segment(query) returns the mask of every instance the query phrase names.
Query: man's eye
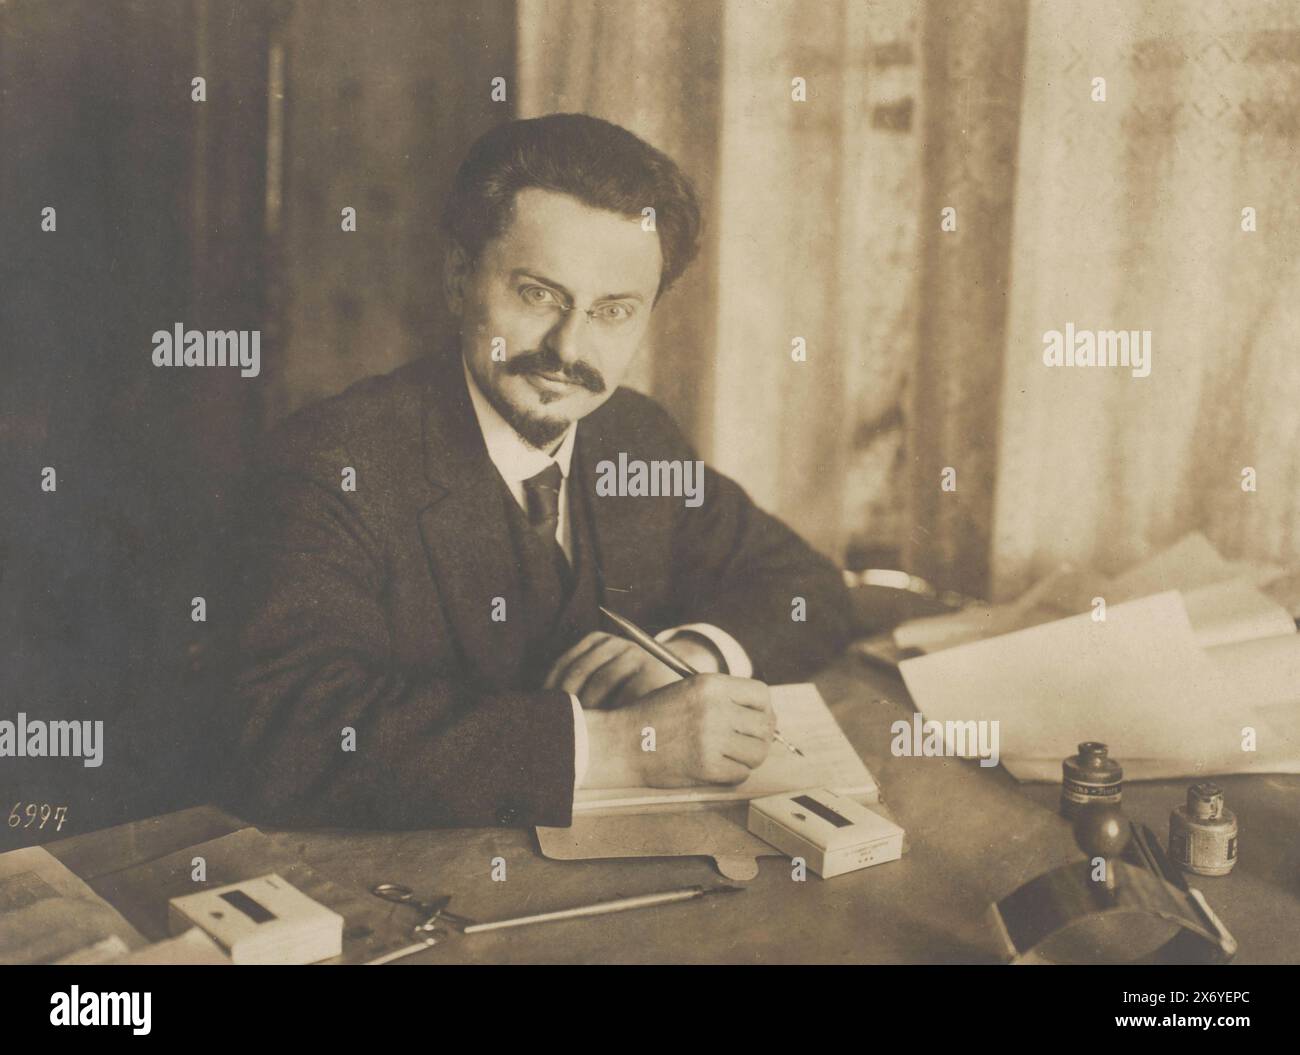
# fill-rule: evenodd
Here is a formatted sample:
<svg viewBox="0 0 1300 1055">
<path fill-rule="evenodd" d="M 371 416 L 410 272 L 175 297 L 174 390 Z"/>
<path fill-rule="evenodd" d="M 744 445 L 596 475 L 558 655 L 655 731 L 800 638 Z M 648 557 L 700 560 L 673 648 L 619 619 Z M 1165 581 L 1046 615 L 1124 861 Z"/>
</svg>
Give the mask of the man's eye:
<svg viewBox="0 0 1300 1055">
<path fill-rule="evenodd" d="M 630 319 L 633 313 L 628 305 L 620 303 L 606 304 L 597 309 L 597 313 L 603 320 L 613 322 L 621 322 Z"/>
<path fill-rule="evenodd" d="M 548 306 L 560 303 L 552 291 L 543 287 L 533 285 L 522 287 L 519 294 L 527 304 L 534 306 Z"/>
</svg>

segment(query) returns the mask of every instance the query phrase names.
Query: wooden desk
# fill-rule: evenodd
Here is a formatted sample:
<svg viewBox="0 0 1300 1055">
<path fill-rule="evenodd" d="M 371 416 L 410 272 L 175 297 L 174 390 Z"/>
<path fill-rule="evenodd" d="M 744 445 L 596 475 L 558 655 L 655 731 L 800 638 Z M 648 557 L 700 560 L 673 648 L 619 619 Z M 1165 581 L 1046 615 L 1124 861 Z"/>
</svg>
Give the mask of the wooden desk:
<svg viewBox="0 0 1300 1055">
<path fill-rule="evenodd" d="M 762 858 L 760 874 L 742 895 L 496 933 L 457 937 L 404 963 L 584 963 L 997 962 L 999 948 L 986 914 L 990 903 L 1045 869 L 1078 857 L 1068 824 L 1056 813 L 1058 786 L 1017 784 L 1001 769 L 982 769 L 974 762 L 940 758 L 894 758 L 889 752 L 891 722 L 913 713 L 899 677 L 847 656 L 825 672 L 817 684 L 883 789 L 886 800 L 909 833 L 911 851 L 900 861 L 825 881 L 793 882 L 786 858 Z M 358 891 L 384 880 L 404 884 L 423 894 L 453 893 L 452 911 L 486 920 L 694 884 L 723 882 L 707 860 L 694 858 L 579 862 L 550 861 L 540 856 L 532 830 L 497 830 L 276 832 L 276 836 L 312 866 Z M 1300 777 L 1237 777 L 1221 781 L 1242 828 L 1242 856 L 1232 876 L 1196 882 L 1240 944 L 1240 962 L 1300 962 Z M 236 829 L 241 823 L 212 807 L 49 843 L 47 848 L 87 881 Z M 1185 796 L 1186 781 L 1126 785 L 1127 813 L 1166 837 L 1169 809 Z M 491 861 L 498 856 L 506 861 L 506 882 L 493 882 Z M 409 909 L 393 908 L 408 923 Z"/>
</svg>

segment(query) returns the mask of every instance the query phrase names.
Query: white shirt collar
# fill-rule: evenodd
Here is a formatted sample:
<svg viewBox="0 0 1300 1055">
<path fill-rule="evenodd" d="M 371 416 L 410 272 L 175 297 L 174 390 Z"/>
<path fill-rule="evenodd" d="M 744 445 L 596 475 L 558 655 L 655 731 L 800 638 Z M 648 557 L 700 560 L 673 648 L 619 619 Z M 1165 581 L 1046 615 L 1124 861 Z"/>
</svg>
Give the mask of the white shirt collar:
<svg viewBox="0 0 1300 1055">
<path fill-rule="evenodd" d="M 508 485 L 518 485 L 554 464 L 558 464 L 565 479 L 569 476 L 576 434 L 576 423 L 570 425 L 554 456 L 529 445 L 486 399 L 462 358 L 462 364 L 471 401 L 490 458 Z"/>
</svg>

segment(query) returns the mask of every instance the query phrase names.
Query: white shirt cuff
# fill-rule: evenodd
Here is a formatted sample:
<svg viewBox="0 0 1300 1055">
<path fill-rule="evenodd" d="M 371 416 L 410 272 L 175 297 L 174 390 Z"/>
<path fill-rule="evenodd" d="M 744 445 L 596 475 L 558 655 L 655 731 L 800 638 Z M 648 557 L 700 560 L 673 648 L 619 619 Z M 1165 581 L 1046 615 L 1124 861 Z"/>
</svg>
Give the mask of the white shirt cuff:
<svg viewBox="0 0 1300 1055">
<path fill-rule="evenodd" d="M 575 694 L 569 693 L 573 709 L 574 736 L 575 740 L 574 759 L 574 786 L 575 790 L 580 786 L 586 774 L 589 764 L 589 738 L 582 707 L 579 699 Z"/>
<path fill-rule="evenodd" d="M 696 623 L 667 629 L 656 636 L 656 640 L 662 643 L 668 642 L 675 636 L 684 632 L 693 632 L 708 639 L 718 650 L 722 656 L 725 669 L 721 672 L 743 678 L 750 678 L 753 673 L 752 663 L 744 649 L 730 634 L 712 624 Z"/>
</svg>

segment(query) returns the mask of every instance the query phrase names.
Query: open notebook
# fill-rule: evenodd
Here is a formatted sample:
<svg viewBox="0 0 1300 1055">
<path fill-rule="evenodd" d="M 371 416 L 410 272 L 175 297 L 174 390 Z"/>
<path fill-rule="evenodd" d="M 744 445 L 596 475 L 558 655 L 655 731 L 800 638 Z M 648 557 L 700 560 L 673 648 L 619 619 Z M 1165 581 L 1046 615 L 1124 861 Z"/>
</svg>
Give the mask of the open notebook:
<svg viewBox="0 0 1300 1055">
<path fill-rule="evenodd" d="M 583 789 L 575 794 L 574 813 L 626 807 L 740 801 L 783 792 L 823 787 L 865 803 L 879 801 L 879 788 L 834 718 L 815 686 L 806 683 L 773 687 L 771 693 L 779 730 L 788 741 L 804 752 L 804 758 L 794 754 L 778 743 L 773 743 L 767 758 L 743 784 L 734 786 L 708 785 L 670 789 L 647 788 Z"/>
</svg>

